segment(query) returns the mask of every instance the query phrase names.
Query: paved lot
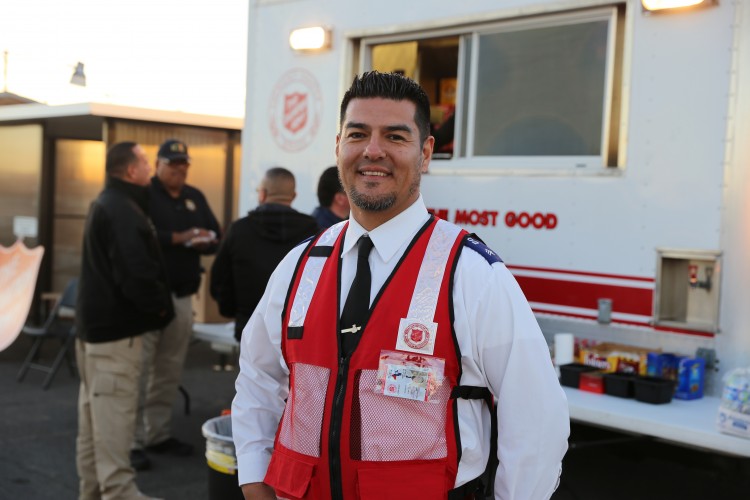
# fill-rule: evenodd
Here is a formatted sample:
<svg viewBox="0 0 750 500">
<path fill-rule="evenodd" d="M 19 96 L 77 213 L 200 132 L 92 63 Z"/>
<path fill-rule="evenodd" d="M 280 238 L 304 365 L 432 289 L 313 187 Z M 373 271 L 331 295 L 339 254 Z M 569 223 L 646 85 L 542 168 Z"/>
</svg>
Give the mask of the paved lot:
<svg viewBox="0 0 750 500">
<path fill-rule="evenodd" d="M 61 367 L 49 390 L 40 389 L 45 373 L 30 370 L 23 382 L 16 383 L 16 375 L 30 344 L 26 338 L 20 338 L 0 356 L 0 499 L 17 500 L 64 500 L 77 498 L 78 487 L 75 463 L 75 441 L 77 430 L 77 402 L 79 382 L 77 378 L 72 377 L 65 366 Z M 233 386 L 237 371 L 223 372 L 214 371 L 213 367 L 218 361 L 218 356 L 207 344 L 199 342 L 191 346 L 182 385 L 190 392 L 191 412 L 188 416 L 183 413 L 183 401 L 180 397 L 174 406 L 174 435 L 195 445 L 195 451 L 191 457 L 178 457 L 151 455 L 153 465 L 151 470 L 139 473 L 137 482 L 144 493 L 172 500 L 204 500 L 208 498 L 208 468 L 204 457 L 205 439 L 201 433 L 201 427 L 208 419 L 220 415 L 221 410 L 229 407 L 234 393 Z M 57 346 L 50 342 L 44 353 L 46 358 L 54 354 Z"/>
<path fill-rule="evenodd" d="M 575 424 L 571 440 L 573 446 L 566 456 L 561 484 L 553 500 L 690 500 L 694 499 L 737 500 L 748 498 L 750 491 L 750 461 L 730 458 L 646 440 L 622 441 L 629 436 Z M 63 366 L 47 391 L 40 389 L 44 373 L 31 371 L 23 383 L 16 383 L 15 377 L 30 343 L 22 337 L 0 356 L 0 500 L 71 500 L 77 497 L 77 480 L 75 467 L 76 407 L 79 382 Z M 206 343 L 196 342 L 190 349 L 183 385 L 190 393 L 192 413 L 184 415 L 181 397 L 175 404 L 175 436 L 194 444 L 196 451 L 191 457 L 181 458 L 152 455 L 153 469 L 139 473 L 138 483 L 142 491 L 171 500 L 205 500 L 209 498 L 208 468 L 204 457 L 205 441 L 200 430 L 203 423 L 230 406 L 236 371 L 213 371 L 219 357 Z M 43 354 L 48 358 L 56 346 L 49 345 Z"/>
</svg>

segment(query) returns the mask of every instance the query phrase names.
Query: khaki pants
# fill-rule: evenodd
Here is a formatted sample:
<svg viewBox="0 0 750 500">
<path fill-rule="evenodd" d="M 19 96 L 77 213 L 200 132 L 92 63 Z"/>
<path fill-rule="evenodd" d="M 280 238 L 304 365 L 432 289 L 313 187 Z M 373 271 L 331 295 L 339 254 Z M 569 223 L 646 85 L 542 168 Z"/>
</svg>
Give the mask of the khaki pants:
<svg viewBox="0 0 750 500">
<path fill-rule="evenodd" d="M 143 371 L 139 384 L 139 397 L 136 420 L 133 448 L 138 449 L 163 442 L 171 436 L 171 421 L 173 404 L 177 395 L 187 352 L 192 335 L 193 314 L 191 296 L 177 298 L 173 297 L 175 317 L 164 329 L 144 334 L 143 363 Z"/>
<path fill-rule="evenodd" d="M 142 365 L 142 335 L 111 342 L 91 343 L 76 340 L 76 355 L 81 380 L 78 407 L 77 467 L 80 483 L 79 499 L 84 500 L 124 500 L 142 498 L 135 482 L 135 471 L 130 467 L 129 453 L 135 422 L 139 381 Z"/>
</svg>

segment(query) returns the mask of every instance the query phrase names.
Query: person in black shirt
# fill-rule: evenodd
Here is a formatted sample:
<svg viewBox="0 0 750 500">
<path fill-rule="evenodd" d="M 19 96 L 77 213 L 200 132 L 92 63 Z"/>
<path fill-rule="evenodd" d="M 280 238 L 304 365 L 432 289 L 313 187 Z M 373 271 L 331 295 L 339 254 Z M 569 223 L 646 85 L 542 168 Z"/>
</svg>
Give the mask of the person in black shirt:
<svg viewBox="0 0 750 500">
<path fill-rule="evenodd" d="M 78 405 L 78 433 L 76 451 L 77 470 L 80 480 L 79 498 L 146 499 L 138 490 L 128 456 L 136 420 L 138 384 L 143 364 L 143 350 L 147 333 L 166 326 L 174 316 L 164 264 L 154 230 L 147 216 L 147 187 L 151 173 L 151 167 L 141 147 L 133 142 L 122 142 L 112 146 L 106 153 L 106 187 L 91 205 L 86 222 L 76 309 L 76 357 L 81 381 Z"/>
<path fill-rule="evenodd" d="M 258 207 L 246 216 L 236 221 L 230 226 L 218 252 L 211 271 L 211 294 L 218 303 L 221 315 L 235 318 L 235 337 L 240 340 L 243 328 L 257 306 L 272 272 L 288 251 L 305 239 L 317 233 L 318 225 L 314 218 L 290 208 L 295 195 L 295 176 L 286 168 L 274 167 L 267 171 L 258 190 Z"/>
<path fill-rule="evenodd" d="M 314 209 L 311 215 L 316 219 L 321 230 L 329 227 L 348 218 L 350 209 L 349 204 L 349 200 L 341 184 L 338 174 L 338 168 L 334 165 L 324 170 L 319 179 L 317 190 L 317 194 L 320 205 Z"/>
<path fill-rule="evenodd" d="M 193 317 L 192 295 L 199 289 L 202 271 L 200 256 L 215 253 L 218 247 L 220 230 L 219 224 L 202 192 L 186 183 L 190 160 L 186 143 L 170 138 L 158 149 L 156 173 L 150 184 L 150 212 L 164 257 L 176 315 L 174 320 L 161 331 L 151 333 L 144 338 L 144 373 L 141 385 L 141 398 L 131 462 L 134 468 L 141 470 L 150 467 L 150 462 L 143 450 L 176 455 L 190 455 L 193 446 L 173 438 L 170 431 L 173 401 L 177 395 L 188 346 L 191 338 Z"/>
</svg>

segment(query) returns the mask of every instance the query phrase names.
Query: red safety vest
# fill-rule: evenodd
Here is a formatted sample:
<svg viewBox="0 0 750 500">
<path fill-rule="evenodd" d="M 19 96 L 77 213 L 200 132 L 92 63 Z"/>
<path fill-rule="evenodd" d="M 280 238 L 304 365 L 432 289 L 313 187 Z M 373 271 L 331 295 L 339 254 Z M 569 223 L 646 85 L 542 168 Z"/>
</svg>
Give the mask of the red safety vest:
<svg viewBox="0 0 750 500">
<path fill-rule="evenodd" d="M 400 498 L 445 499 L 455 483 L 458 463 L 456 404 L 451 392 L 459 383 L 461 366 L 450 313 L 451 276 L 465 232 L 446 222 L 432 219 L 420 231 L 371 306 L 370 315 L 356 349 L 348 360 L 339 354 L 339 282 L 341 247 L 345 223 L 323 232 L 303 253 L 292 283 L 283 316 L 282 345 L 283 356 L 290 371 L 290 390 L 285 410 L 277 432 L 272 458 L 264 481 L 275 489 L 278 497 L 292 499 L 349 499 Z M 444 250 L 444 263 L 436 297 L 433 357 L 445 360 L 444 379 L 431 402 L 397 398 L 375 392 L 379 359 L 381 351 L 395 351 L 398 337 L 407 335 L 402 318 L 408 317 L 422 267 L 432 253 L 427 252 L 441 237 Z M 422 334 L 416 330 L 412 345 L 421 346 Z"/>
</svg>

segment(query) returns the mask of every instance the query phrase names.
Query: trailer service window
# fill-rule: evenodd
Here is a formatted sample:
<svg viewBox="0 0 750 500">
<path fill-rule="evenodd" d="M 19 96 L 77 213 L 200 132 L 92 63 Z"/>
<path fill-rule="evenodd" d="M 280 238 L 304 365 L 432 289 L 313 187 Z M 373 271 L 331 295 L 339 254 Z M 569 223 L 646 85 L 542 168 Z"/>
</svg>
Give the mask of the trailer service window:
<svg viewBox="0 0 750 500">
<path fill-rule="evenodd" d="M 617 34 L 624 15 L 616 7 L 589 11 L 510 20 L 472 26 L 459 32 L 430 32 L 406 39 L 390 36 L 362 40 L 364 66 L 382 71 L 399 71 L 416 80 L 425 88 L 432 102 L 433 133 L 436 137 L 436 158 L 454 160 L 450 162 L 432 162 L 431 171 L 442 167 L 493 170 L 599 169 L 617 165 L 621 44 Z"/>
</svg>

